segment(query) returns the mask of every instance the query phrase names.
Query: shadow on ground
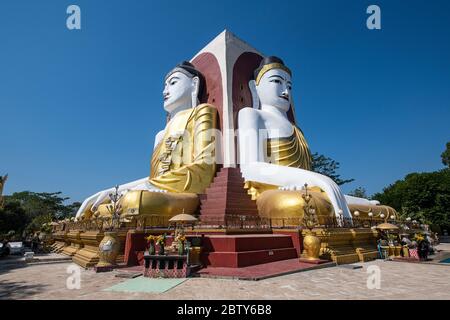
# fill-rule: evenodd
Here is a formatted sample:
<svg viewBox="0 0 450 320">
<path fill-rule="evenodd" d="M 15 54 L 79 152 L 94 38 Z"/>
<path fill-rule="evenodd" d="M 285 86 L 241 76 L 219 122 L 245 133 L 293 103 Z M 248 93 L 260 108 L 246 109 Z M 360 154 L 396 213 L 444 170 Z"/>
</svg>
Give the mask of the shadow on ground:
<svg viewBox="0 0 450 320">
<path fill-rule="evenodd" d="M 45 289 L 46 285 L 39 284 L 33 285 L 28 284 L 25 282 L 16 282 L 12 281 L 0 280 L 0 300 L 15 299 L 24 299 L 28 298 L 33 295 L 43 292 Z"/>
<path fill-rule="evenodd" d="M 28 265 L 24 262 L 20 261 L 20 257 L 18 257 L 12 256 L 14 257 L 5 257 L 0 259 L 0 275 L 10 272 L 11 270 L 23 268 L 27 266 Z"/>
</svg>

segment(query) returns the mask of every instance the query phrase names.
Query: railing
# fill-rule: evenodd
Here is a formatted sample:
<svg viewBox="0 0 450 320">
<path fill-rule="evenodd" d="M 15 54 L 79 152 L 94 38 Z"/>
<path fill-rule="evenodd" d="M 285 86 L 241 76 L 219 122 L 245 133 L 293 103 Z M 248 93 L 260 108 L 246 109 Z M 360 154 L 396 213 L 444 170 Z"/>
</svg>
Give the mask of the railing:
<svg viewBox="0 0 450 320">
<path fill-rule="evenodd" d="M 239 230 L 269 230 L 273 228 L 282 229 L 298 229 L 304 226 L 303 219 L 299 218 L 269 218 L 257 216 L 243 215 L 228 215 L 224 217 L 198 217 L 198 221 L 194 223 L 184 223 L 185 227 L 192 227 L 192 229 L 223 229 L 228 230 L 232 229 Z M 65 222 L 65 227 L 60 229 L 65 231 L 78 230 L 83 232 L 90 231 L 125 231 L 129 229 L 145 230 L 164 229 L 175 229 L 175 223 L 169 221 L 170 217 L 158 215 L 148 215 L 141 217 L 133 217 L 128 220 L 123 219 L 119 220 L 108 217 L 98 218 L 89 220 L 70 222 Z M 416 226 L 410 222 L 397 219 L 395 220 L 387 220 L 379 218 L 366 218 L 354 217 L 353 219 L 340 217 L 319 217 L 316 227 L 331 228 L 371 228 L 381 223 L 386 222 L 396 225 L 403 229 L 408 228 L 413 230 Z"/>
<path fill-rule="evenodd" d="M 213 218 L 215 217 L 207 217 L 199 219 L 199 222 L 195 223 L 195 227 L 199 229 L 223 229 L 254 230 L 271 230 L 271 219 L 263 217 L 246 215 L 228 215 L 223 218 L 221 217 Z"/>
</svg>

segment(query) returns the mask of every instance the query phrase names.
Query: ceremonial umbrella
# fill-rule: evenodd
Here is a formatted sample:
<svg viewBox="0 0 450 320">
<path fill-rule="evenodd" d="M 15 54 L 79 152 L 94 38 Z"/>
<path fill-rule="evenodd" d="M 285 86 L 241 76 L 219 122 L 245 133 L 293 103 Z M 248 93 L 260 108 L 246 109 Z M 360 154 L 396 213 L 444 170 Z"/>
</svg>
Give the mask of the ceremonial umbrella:
<svg viewBox="0 0 450 320">
<path fill-rule="evenodd" d="M 388 223 L 382 223 L 378 225 L 377 226 L 376 228 L 380 230 L 385 230 L 387 234 L 388 240 L 389 238 L 389 231 L 393 231 L 398 232 L 399 230 L 400 229 L 396 226 L 392 224 Z"/>
<path fill-rule="evenodd" d="M 187 214 L 179 214 L 168 220 L 171 222 L 181 222 L 179 223 L 188 222 L 194 222 L 198 221 L 198 219 L 191 215 Z"/>
<path fill-rule="evenodd" d="M 169 218 L 169 222 L 176 222 L 177 230 L 184 230 L 184 223 L 193 223 L 197 221 L 198 221 L 198 219 L 191 215 L 182 213 L 175 216 L 170 219 Z M 177 229 L 179 228 L 181 223 L 181 229 Z M 179 232 L 175 231 L 175 235 Z"/>
</svg>

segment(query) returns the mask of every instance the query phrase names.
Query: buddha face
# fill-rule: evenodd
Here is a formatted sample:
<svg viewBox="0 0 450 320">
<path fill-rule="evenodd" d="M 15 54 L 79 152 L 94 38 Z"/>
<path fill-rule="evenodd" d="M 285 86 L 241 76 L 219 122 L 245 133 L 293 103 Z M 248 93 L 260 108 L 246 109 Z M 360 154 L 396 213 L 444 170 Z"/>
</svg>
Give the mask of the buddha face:
<svg viewBox="0 0 450 320">
<path fill-rule="evenodd" d="M 257 93 L 261 103 L 261 105 L 270 105 L 278 108 L 285 112 L 289 110 L 291 103 L 291 90 L 292 86 L 291 77 L 287 72 L 281 69 L 273 69 L 268 71 L 264 74 L 256 88 Z"/>
<path fill-rule="evenodd" d="M 181 72 L 175 72 L 166 79 L 163 93 L 164 101 L 164 108 L 167 112 L 172 113 L 175 111 L 188 106 L 192 107 L 192 100 L 193 94 L 196 94 L 197 90 L 198 77 L 189 77 Z"/>
</svg>

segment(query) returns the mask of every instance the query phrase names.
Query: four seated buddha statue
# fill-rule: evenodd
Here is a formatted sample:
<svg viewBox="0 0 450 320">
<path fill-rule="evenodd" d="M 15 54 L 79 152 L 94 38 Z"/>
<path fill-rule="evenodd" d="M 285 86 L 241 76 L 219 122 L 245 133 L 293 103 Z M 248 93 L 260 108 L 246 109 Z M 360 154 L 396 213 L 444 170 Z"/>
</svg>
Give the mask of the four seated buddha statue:
<svg viewBox="0 0 450 320">
<path fill-rule="evenodd" d="M 352 219 L 352 212 L 359 210 L 363 212 L 386 212 L 389 216 L 397 213 L 392 208 L 380 206 L 378 202 L 344 195 L 339 186 L 327 176 L 311 171 L 312 161 L 309 148 L 302 131 L 288 118 L 288 112 L 293 108 L 291 72 L 281 59 L 274 57 L 266 57 L 254 72 L 254 79 L 249 83 L 256 105 L 240 109 L 238 116 L 238 146 L 240 167 L 248 192 L 257 203 L 259 215 L 273 219 L 298 219 L 294 224 L 301 223 L 305 201 L 301 194 L 307 191 L 302 189 L 305 184 L 312 199 L 311 203 L 320 224 L 333 217 Z M 164 108 L 169 113 L 169 120 L 164 129 L 156 135 L 151 163 L 150 176 L 119 186 L 118 190 L 123 196 L 120 201 L 122 218 L 156 216 L 169 218 L 183 212 L 190 214 L 196 213 L 199 205 L 199 197 L 211 183 L 216 172 L 217 143 L 220 139 L 220 133 L 217 129 L 217 109 L 212 105 L 198 103 L 205 89 L 205 78 L 190 62 L 182 62 L 166 75 L 163 94 Z M 84 201 L 77 214 L 77 219 L 111 216 L 109 194 L 115 191 L 113 187 L 99 192 Z"/>
</svg>

